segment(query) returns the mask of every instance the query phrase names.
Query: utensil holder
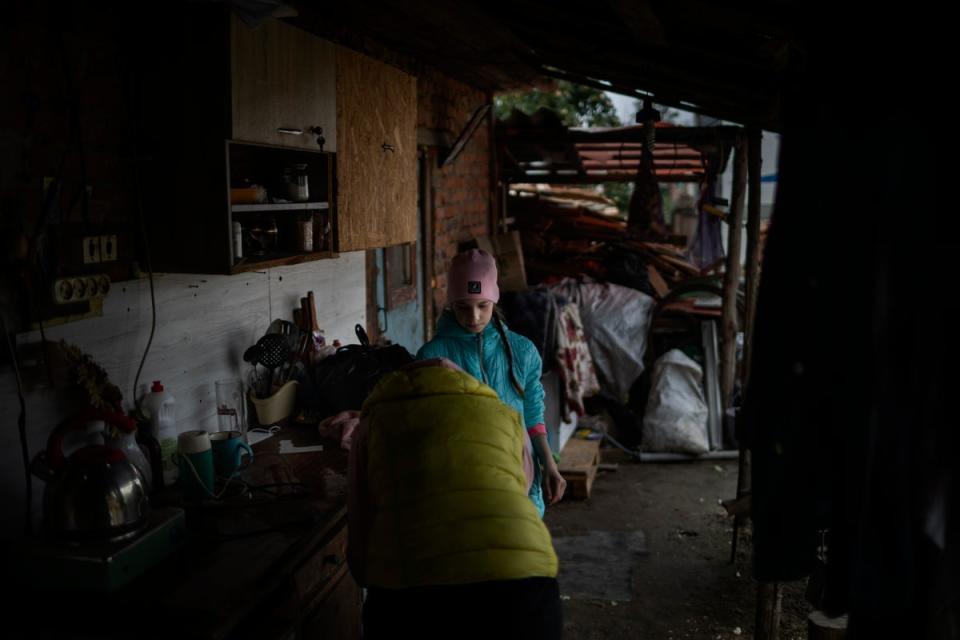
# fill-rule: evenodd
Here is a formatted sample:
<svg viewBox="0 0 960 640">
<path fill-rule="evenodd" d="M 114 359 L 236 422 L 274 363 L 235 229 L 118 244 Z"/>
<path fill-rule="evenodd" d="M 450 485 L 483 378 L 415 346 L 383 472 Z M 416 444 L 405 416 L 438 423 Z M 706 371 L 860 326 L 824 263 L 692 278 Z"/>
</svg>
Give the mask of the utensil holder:
<svg viewBox="0 0 960 640">
<path fill-rule="evenodd" d="M 265 398 L 257 398 L 251 390 L 249 394 L 250 399 L 254 406 L 259 424 L 263 426 L 269 426 L 279 423 L 289 417 L 293 413 L 297 392 L 298 381 L 290 380 L 284 384 L 270 396 Z"/>
</svg>

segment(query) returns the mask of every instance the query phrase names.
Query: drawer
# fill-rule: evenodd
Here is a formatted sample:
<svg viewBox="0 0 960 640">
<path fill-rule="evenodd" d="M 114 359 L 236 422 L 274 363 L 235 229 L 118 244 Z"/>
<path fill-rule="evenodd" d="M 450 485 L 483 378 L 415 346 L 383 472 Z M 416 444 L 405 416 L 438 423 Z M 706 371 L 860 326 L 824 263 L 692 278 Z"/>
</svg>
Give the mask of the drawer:
<svg viewBox="0 0 960 640">
<path fill-rule="evenodd" d="M 336 576 L 346 562 L 347 537 L 347 527 L 345 521 L 332 531 L 325 541 L 320 543 L 307 558 L 304 564 L 295 570 L 292 577 L 293 588 L 298 596 L 303 599 L 309 599 L 314 592 L 323 587 L 326 583 Z"/>
</svg>

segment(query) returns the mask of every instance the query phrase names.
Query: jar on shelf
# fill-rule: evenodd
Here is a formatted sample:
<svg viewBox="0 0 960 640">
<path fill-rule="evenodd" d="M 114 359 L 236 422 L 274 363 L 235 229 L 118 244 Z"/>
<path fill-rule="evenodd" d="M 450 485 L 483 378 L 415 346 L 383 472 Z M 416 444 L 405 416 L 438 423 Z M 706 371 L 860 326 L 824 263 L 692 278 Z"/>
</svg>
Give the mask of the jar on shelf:
<svg viewBox="0 0 960 640">
<path fill-rule="evenodd" d="M 299 216 L 295 222 L 295 250 L 305 252 L 312 252 L 314 249 L 314 232 L 313 234 L 314 225 L 312 216 Z"/>
<path fill-rule="evenodd" d="M 307 168 L 308 164 L 291 164 L 284 170 L 283 177 L 288 199 L 293 202 L 305 202 L 309 200 L 309 189 Z"/>
</svg>

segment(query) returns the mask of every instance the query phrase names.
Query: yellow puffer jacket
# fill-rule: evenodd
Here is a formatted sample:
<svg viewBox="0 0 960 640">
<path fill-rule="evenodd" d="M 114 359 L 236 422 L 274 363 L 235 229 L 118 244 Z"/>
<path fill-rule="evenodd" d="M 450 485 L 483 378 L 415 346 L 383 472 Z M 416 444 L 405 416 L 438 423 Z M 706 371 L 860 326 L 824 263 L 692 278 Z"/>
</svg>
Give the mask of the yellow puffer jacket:
<svg viewBox="0 0 960 640">
<path fill-rule="evenodd" d="M 558 566 L 549 533 L 528 495 L 522 465 L 523 427 L 516 411 L 501 402 L 494 390 L 465 373 L 436 366 L 392 373 L 381 381 L 364 405 L 363 414 L 368 423 L 367 453 L 367 481 L 372 502 L 366 563 L 368 584 L 388 588 L 457 584 L 536 577 L 556 577 Z"/>
</svg>

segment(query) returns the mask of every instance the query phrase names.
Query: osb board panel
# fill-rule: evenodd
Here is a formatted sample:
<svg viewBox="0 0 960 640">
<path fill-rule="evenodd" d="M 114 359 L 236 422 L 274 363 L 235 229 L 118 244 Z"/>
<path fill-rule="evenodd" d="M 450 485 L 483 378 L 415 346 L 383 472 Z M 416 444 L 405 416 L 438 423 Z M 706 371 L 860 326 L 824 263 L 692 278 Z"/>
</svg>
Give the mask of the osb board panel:
<svg viewBox="0 0 960 640">
<path fill-rule="evenodd" d="M 336 122 L 336 97 L 335 46 L 330 42 L 277 20 L 270 20 L 253 31 L 235 16 L 231 15 L 231 60 L 233 137 L 237 140 L 317 150 L 316 136 L 309 131 L 312 126 L 322 127 L 326 151 L 337 151 Z M 302 129 L 303 135 L 281 134 L 277 128 Z"/>
<path fill-rule="evenodd" d="M 383 247 L 417 241 L 416 78 L 397 69 L 339 46 L 336 53 L 337 134 L 340 145 L 337 162 L 339 245 L 341 251 Z M 384 148 L 384 144 L 392 146 L 392 151 Z"/>
</svg>

